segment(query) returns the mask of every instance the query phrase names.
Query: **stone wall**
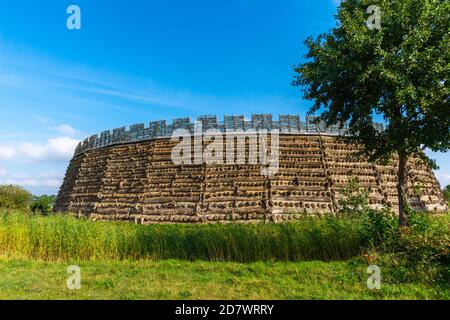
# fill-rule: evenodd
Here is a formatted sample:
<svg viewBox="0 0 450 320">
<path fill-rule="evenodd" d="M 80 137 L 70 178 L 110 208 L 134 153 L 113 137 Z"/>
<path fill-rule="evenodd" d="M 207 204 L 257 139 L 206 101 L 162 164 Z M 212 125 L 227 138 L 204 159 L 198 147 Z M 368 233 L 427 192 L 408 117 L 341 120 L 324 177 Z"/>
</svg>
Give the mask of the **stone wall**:
<svg viewBox="0 0 450 320">
<path fill-rule="evenodd" d="M 55 205 L 55 210 L 76 213 L 97 220 L 125 220 L 140 223 L 166 223 L 189 222 L 193 223 L 226 222 L 286 221 L 300 219 L 303 213 L 314 214 L 334 214 L 338 209 L 338 201 L 342 196 L 340 189 L 345 188 L 350 177 L 356 176 L 360 184 L 369 191 L 371 207 L 390 206 L 394 212 L 397 208 L 396 175 L 397 158 L 393 157 L 388 165 L 376 165 L 354 157 L 355 147 L 338 141 L 334 136 L 322 134 L 294 134 L 282 133 L 279 137 L 279 172 L 273 176 L 261 176 L 261 164 L 208 165 L 204 164 L 176 165 L 171 160 L 172 149 L 179 142 L 166 138 L 111 145 L 100 148 L 94 148 L 76 154 L 70 163 Z M 439 184 L 430 169 L 410 159 L 408 163 L 408 198 L 415 209 L 437 212 L 447 210 L 447 205 L 440 190 Z M 420 190 L 419 194 L 413 190 Z"/>
</svg>

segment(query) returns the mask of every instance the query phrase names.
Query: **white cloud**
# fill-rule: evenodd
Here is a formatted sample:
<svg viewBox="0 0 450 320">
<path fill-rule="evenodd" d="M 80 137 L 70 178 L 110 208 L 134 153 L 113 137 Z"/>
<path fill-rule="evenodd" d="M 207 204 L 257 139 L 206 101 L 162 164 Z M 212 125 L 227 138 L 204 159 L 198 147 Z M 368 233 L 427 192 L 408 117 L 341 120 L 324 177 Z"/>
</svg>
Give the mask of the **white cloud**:
<svg viewBox="0 0 450 320">
<path fill-rule="evenodd" d="M 249 112 L 265 110 L 276 110 L 281 107 L 288 108 L 297 108 L 299 102 L 295 99 L 274 95 L 263 95 L 253 96 L 249 95 L 235 96 L 218 96 L 193 92 L 189 90 L 180 90 L 159 86 L 153 83 L 142 86 L 142 81 L 139 89 L 130 90 L 120 88 L 113 84 L 108 85 L 108 89 L 101 87 L 96 87 L 94 82 L 88 86 L 82 85 L 69 85 L 62 83 L 57 83 L 53 85 L 64 88 L 94 94 L 99 101 L 104 101 L 106 97 L 111 97 L 123 99 L 132 103 L 136 103 L 146 105 L 162 106 L 171 108 L 184 109 L 191 111 L 204 111 L 213 109 L 222 110 L 232 107 L 238 110 L 246 110 Z"/>
<path fill-rule="evenodd" d="M 58 132 L 60 132 L 58 133 L 65 135 L 63 136 L 75 137 L 80 135 L 80 132 L 75 129 L 71 126 L 66 124 L 64 124 L 54 127 L 49 128 Z"/>
<path fill-rule="evenodd" d="M 0 142 L 0 160 L 4 160 L 24 162 L 63 162 L 69 160 L 73 155 L 76 146 L 79 141 L 75 139 L 66 137 L 59 137 L 48 139 L 46 143 L 26 142 L 20 142 L 16 143 L 12 142 Z"/>
<path fill-rule="evenodd" d="M 16 153 L 13 146 L 5 145 L 0 144 L 0 159 L 9 159 L 13 157 Z"/>
<path fill-rule="evenodd" d="M 0 167 L 0 177 L 3 177 L 7 175 L 7 170 L 4 168 Z"/>
<path fill-rule="evenodd" d="M 229 113 L 237 113 L 244 109 L 246 113 L 259 112 L 269 112 L 275 110 L 298 110 L 299 104 L 298 99 L 279 96 L 273 93 L 269 94 L 253 94 L 251 90 L 246 92 L 240 92 L 237 96 L 219 95 L 203 92 L 194 92 L 187 88 L 176 88 L 160 84 L 151 80 L 122 74 L 118 75 L 101 69 L 94 69 L 81 65 L 66 64 L 48 59 L 44 57 L 25 53 L 20 49 L 6 46 L 6 50 L 0 51 L 0 66 L 13 65 L 14 75 L 18 75 L 23 83 L 20 87 L 31 97 L 46 102 L 50 105 L 68 104 L 67 114 L 73 117 L 77 110 L 73 110 L 73 106 L 84 106 L 88 103 L 100 107 L 127 112 L 140 113 L 148 115 L 151 107 L 153 112 L 153 116 L 161 119 L 165 118 L 167 114 L 183 116 L 188 112 L 198 114 L 209 114 L 211 110 L 223 110 Z M 49 127 L 58 124 L 44 115 L 35 116 L 36 121 Z M 180 110 L 169 110 L 158 108 L 161 106 Z M 69 135 L 74 138 L 80 135 Z M 116 101 L 110 104 L 112 98 Z M 41 96 L 43 91 L 46 96 Z"/>
<path fill-rule="evenodd" d="M 40 115 L 36 116 L 35 115 L 34 120 L 37 122 L 41 124 L 48 124 L 53 121 L 49 118 L 44 116 L 38 116 Z"/>
<path fill-rule="evenodd" d="M 63 180 L 55 179 L 47 179 L 43 178 L 37 179 L 29 178 L 31 179 L 8 179 L 0 180 L 0 184 L 13 185 L 18 185 L 22 187 L 31 187 L 52 188 L 57 188 L 61 185 L 62 181 Z"/>
<path fill-rule="evenodd" d="M 437 178 L 442 188 L 443 188 L 447 185 L 450 185 L 450 174 L 437 172 L 436 175 Z"/>
<path fill-rule="evenodd" d="M 0 184 L 14 185 L 18 185 L 27 188 L 27 187 L 36 188 L 59 188 L 62 183 L 64 173 L 55 171 L 45 171 L 35 174 L 30 174 L 22 172 L 18 173 L 8 173 L 4 168 L 2 172 L 0 167 Z M 5 173 L 2 175 L 1 173 Z"/>
</svg>

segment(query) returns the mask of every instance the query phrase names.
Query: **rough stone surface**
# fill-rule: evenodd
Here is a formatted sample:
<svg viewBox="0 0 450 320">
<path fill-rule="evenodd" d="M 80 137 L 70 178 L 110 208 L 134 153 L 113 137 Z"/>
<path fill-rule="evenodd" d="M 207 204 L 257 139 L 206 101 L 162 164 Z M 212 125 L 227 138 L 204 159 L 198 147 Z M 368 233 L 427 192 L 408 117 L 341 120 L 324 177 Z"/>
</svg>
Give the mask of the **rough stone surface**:
<svg viewBox="0 0 450 320">
<path fill-rule="evenodd" d="M 357 177 L 360 185 L 368 190 L 372 207 L 390 206 L 394 212 L 397 208 L 396 173 L 397 160 L 394 156 L 387 165 L 372 164 L 354 157 L 355 147 L 338 141 L 334 136 L 323 134 L 280 134 L 279 143 L 280 156 L 278 173 L 271 177 L 261 175 L 261 165 L 240 164 L 232 165 L 175 165 L 171 159 L 171 151 L 176 143 L 167 138 L 133 142 L 92 149 L 76 154 L 70 163 L 55 205 L 55 211 L 71 212 L 97 220 L 124 220 L 139 223 L 189 223 L 278 221 L 290 221 L 300 219 L 305 213 L 317 215 L 337 213 L 338 201 L 351 176 Z M 435 212 L 446 211 L 447 207 L 438 182 L 430 169 L 411 158 L 408 163 L 408 198 L 414 209 Z"/>
</svg>

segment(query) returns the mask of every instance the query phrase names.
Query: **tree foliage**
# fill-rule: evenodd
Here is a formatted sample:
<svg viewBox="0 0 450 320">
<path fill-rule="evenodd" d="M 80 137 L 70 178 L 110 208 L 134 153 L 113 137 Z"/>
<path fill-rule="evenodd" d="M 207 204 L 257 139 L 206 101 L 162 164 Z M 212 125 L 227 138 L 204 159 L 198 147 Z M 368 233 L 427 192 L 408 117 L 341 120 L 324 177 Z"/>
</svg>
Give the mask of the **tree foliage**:
<svg viewBox="0 0 450 320">
<path fill-rule="evenodd" d="M 427 147 L 435 151 L 445 151 L 449 149 L 450 133 L 449 126 L 450 120 L 450 2 L 438 0 L 347 0 L 342 3 L 337 15 L 338 25 L 328 33 L 320 35 L 316 40 L 309 38 L 305 42 L 309 50 L 307 57 L 309 61 L 294 68 L 297 74 L 294 84 L 304 87 L 305 98 L 315 101 L 311 112 L 324 108 L 322 118 L 330 125 L 349 121 L 351 135 L 363 144 L 367 152 L 374 159 L 386 157 L 400 149 L 416 154 L 419 148 Z M 366 25 L 367 16 L 366 9 L 372 4 L 377 4 L 381 9 L 381 30 L 370 30 Z M 371 126 L 374 114 L 381 114 L 387 122 L 386 131 L 378 132 Z"/>
<path fill-rule="evenodd" d="M 0 208 L 9 209 L 28 210 L 31 198 L 31 194 L 27 191 L 19 186 L 11 185 L 0 185 Z"/>
<path fill-rule="evenodd" d="M 446 198 L 447 202 L 449 202 L 450 204 L 450 185 L 447 185 L 443 190 L 444 197 Z"/>
<path fill-rule="evenodd" d="M 56 199 L 56 196 L 52 195 L 48 196 L 49 195 L 43 195 L 41 196 L 33 196 L 31 200 L 31 204 L 30 207 L 31 211 L 37 213 L 48 214 L 52 212 L 53 206 Z"/>
<path fill-rule="evenodd" d="M 314 101 L 310 113 L 321 111 L 321 118 L 327 125 L 348 123 L 349 127 L 348 138 L 362 146 L 364 154 L 372 161 L 389 159 L 394 154 L 399 154 L 399 203 L 404 206 L 404 197 L 406 182 L 406 159 L 410 156 L 418 156 L 427 161 L 423 149 L 445 152 L 450 147 L 450 2 L 446 0 L 344 0 L 338 9 L 336 26 L 328 32 L 320 35 L 315 39 L 310 37 L 305 42 L 308 50 L 305 61 L 294 68 L 296 75 L 293 84 L 302 87 L 305 98 Z M 367 8 L 372 5 L 377 5 L 381 11 L 381 28 L 372 30 L 367 27 Z M 386 127 L 384 131 L 377 131 L 372 125 L 375 114 L 384 117 Z M 404 207 L 400 207 L 400 213 L 404 212 Z"/>
</svg>

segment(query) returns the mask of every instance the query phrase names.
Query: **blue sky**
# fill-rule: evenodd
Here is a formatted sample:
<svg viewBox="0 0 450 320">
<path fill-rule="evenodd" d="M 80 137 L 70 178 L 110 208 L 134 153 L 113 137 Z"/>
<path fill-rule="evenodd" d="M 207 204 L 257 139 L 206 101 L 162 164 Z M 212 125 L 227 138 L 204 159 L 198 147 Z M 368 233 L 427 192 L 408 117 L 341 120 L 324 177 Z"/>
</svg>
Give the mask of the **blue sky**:
<svg viewBox="0 0 450 320">
<path fill-rule="evenodd" d="M 1 0 L 0 5 L 0 183 L 17 183 L 36 193 L 56 193 L 77 141 L 91 134 L 129 124 L 187 116 L 195 117 L 202 114 L 243 114 L 249 117 L 253 113 L 300 113 L 303 118 L 311 103 L 302 100 L 299 90 L 290 86 L 293 76 L 292 66 L 300 62 L 305 51 L 303 40 L 308 36 L 324 32 L 334 25 L 336 0 L 232 0 L 222 1 L 200 0 L 158 0 L 95 0 Z M 81 8 L 82 30 L 68 30 L 66 26 L 66 8 L 74 3 Z M 441 168 L 437 173 L 441 184 L 450 184 L 450 167 L 448 154 L 433 154 Z"/>
</svg>

